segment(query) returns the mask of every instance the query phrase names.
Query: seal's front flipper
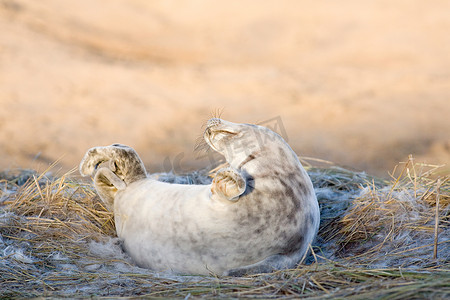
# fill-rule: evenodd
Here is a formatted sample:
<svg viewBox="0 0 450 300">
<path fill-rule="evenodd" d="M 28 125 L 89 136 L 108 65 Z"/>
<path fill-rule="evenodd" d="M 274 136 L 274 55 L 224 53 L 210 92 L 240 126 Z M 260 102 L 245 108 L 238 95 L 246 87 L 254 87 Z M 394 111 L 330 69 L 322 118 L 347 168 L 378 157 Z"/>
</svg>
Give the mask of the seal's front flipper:
<svg viewBox="0 0 450 300">
<path fill-rule="evenodd" d="M 214 178 L 211 186 L 211 190 L 213 197 L 230 201 L 237 201 L 240 195 L 244 194 L 246 187 L 246 182 L 243 176 L 237 171 L 231 168 L 224 168 L 219 170 Z"/>
</svg>

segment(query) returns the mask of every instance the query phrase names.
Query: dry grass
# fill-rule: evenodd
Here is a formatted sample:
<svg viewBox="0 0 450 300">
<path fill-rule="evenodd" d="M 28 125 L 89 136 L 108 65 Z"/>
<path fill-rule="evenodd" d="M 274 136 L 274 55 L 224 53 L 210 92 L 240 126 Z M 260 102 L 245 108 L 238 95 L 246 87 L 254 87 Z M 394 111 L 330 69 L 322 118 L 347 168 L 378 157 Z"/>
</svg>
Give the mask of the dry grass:
<svg viewBox="0 0 450 300">
<path fill-rule="evenodd" d="M 391 181 L 377 180 L 362 173 L 353 172 L 336 167 L 322 168 L 307 167 L 314 184 L 322 210 L 322 224 L 312 255 L 298 269 L 238 278 L 209 276 L 185 276 L 157 273 L 135 267 L 121 251 L 115 235 L 112 214 L 106 210 L 96 195 L 92 187 L 70 174 L 55 179 L 32 171 L 8 172 L 0 174 L 0 288 L 3 297 L 70 296 L 135 296 L 158 297 L 293 298 L 326 298 L 383 299 L 448 298 L 450 294 L 450 236 L 449 221 L 450 185 L 447 174 L 439 174 L 439 168 L 418 164 L 411 157 L 393 176 Z M 207 178 L 207 173 L 184 177 L 188 183 Z M 174 181 L 173 176 L 164 175 L 159 180 Z"/>
</svg>

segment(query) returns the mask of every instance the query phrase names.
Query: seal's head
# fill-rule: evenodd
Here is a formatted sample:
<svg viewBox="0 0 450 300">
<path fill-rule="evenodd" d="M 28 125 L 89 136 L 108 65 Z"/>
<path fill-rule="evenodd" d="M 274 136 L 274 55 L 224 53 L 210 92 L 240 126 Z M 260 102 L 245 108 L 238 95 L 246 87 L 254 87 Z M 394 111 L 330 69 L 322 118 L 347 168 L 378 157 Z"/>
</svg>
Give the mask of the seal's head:
<svg viewBox="0 0 450 300">
<path fill-rule="evenodd" d="M 251 124 L 239 124 L 227 121 L 217 118 L 213 118 L 207 121 L 204 135 L 204 139 L 211 148 L 224 156 L 227 161 L 233 168 L 240 169 L 245 166 L 250 167 L 248 164 L 253 164 L 263 161 L 257 158 L 264 157 L 264 163 L 269 164 L 276 161 L 279 162 L 280 158 L 293 157 L 294 161 L 298 161 L 296 155 L 280 135 L 265 127 Z"/>
</svg>

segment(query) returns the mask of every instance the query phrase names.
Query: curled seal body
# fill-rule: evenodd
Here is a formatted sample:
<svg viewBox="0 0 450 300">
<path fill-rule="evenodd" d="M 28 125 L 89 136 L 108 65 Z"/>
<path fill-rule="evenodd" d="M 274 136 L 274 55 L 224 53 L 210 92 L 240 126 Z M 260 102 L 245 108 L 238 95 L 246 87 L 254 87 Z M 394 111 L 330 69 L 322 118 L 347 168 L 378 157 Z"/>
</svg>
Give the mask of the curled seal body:
<svg viewBox="0 0 450 300">
<path fill-rule="evenodd" d="M 94 185 L 100 197 L 114 213 L 117 235 L 123 241 L 124 249 L 139 266 L 160 271 L 171 271 L 188 274 L 207 274 L 211 273 L 237 276 L 247 274 L 269 272 L 276 270 L 295 267 L 307 252 L 317 232 L 320 220 L 319 207 L 311 181 L 295 153 L 279 135 L 267 128 L 255 125 L 234 123 L 215 118 L 207 121 L 204 138 L 211 149 L 223 155 L 230 166 L 218 171 L 210 185 L 185 185 L 165 183 L 148 177 L 143 163 L 135 151 L 130 147 L 118 144 L 88 150 L 80 165 L 80 173 L 85 176 L 94 176 Z"/>
</svg>

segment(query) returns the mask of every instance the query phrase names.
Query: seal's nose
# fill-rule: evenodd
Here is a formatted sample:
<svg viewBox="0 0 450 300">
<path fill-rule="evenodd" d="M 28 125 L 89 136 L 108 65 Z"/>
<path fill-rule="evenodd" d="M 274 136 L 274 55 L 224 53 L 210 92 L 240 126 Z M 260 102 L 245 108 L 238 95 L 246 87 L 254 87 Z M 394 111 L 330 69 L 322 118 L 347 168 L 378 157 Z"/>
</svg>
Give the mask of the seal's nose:
<svg viewBox="0 0 450 300">
<path fill-rule="evenodd" d="M 218 118 L 212 118 L 207 121 L 207 128 L 211 127 L 216 126 L 222 123 L 222 120 Z"/>
</svg>

